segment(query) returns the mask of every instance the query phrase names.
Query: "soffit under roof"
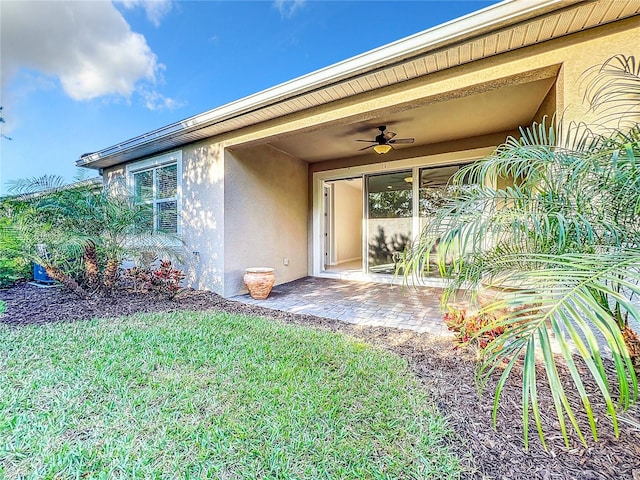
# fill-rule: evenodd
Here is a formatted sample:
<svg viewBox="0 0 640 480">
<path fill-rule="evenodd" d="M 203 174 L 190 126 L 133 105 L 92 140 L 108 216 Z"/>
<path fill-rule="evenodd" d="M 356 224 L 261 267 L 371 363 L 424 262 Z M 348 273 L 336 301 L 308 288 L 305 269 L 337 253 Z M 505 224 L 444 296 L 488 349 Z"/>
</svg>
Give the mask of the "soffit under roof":
<svg viewBox="0 0 640 480">
<path fill-rule="evenodd" d="M 336 101 L 362 94 L 485 58 L 550 40 L 640 14 L 640 2 L 636 0 L 602 0 L 586 1 L 575 4 L 568 0 L 565 8 L 451 44 L 383 65 L 371 65 L 371 70 L 356 74 L 348 78 L 279 100 L 274 103 L 228 117 L 215 118 L 216 109 L 83 157 L 77 161 L 77 166 L 106 167 L 147 156 L 206 138 L 237 130 Z"/>
<path fill-rule="evenodd" d="M 356 119 L 351 123 L 327 125 L 288 135 L 269 138 L 245 147 L 234 148 L 235 151 L 266 143 L 287 154 L 311 163 L 361 155 L 376 155 L 371 149 L 360 151 L 367 144 L 357 143 L 356 139 L 372 139 L 380 132 L 376 129 L 380 125 L 386 125 L 388 130 L 397 133 L 397 138 L 413 137 L 415 144 L 400 144 L 395 147 L 399 151 L 419 146 L 513 130 L 520 126 L 530 124 L 556 80 L 555 71 L 553 76 L 491 89 L 478 93 L 466 95 L 444 101 L 430 102 L 424 105 L 392 111 L 386 110 L 375 117 L 366 120 Z"/>
</svg>

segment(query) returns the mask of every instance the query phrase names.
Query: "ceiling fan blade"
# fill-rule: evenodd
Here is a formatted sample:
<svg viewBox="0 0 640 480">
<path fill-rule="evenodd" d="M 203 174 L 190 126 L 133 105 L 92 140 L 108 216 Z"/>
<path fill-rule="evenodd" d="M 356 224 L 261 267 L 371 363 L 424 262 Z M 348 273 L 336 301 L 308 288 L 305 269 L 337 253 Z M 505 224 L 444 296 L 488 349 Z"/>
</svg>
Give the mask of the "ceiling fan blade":
<svg viewBox="0 0 640 480">
<path fill-rule="evenodd" d="M 377 143 L 375 140 L 365 140 L 359 139 L 354 141 L 360 142 Z"/>
<path fill-rule="evenodd" d="M 384 139 L 388 141 L 389 140 L 396 136 L 397 134 L 394 132 L 393 132 L 390 131 L 383 134 Z"/>
<path fill-rule="evenodd" d="M 415 142 L 415 139 L 413 138 L 404 138 L 400 139 L 396 139 L 390 140 L 389 141 L 388 143 L 393 144 L 411 144 Z"/>
<path fill-rule="evenodd" d="M 367 150 L 367 149 L 375 147 L 377 144 L 376 142 L 376 145 L 370 145 L 366 147 L 362 148 L 357 151 L 360 151 Z"/>
</svg>

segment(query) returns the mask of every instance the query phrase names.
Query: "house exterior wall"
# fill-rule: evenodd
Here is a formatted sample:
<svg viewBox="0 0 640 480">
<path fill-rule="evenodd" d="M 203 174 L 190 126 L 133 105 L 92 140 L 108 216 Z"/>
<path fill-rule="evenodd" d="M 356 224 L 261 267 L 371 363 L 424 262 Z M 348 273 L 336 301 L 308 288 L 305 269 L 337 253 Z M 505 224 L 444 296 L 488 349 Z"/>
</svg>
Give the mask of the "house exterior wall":
<svg viewBox="0 0 640 480">
<path fill-rule="evenodd" d="M 277 283 L 281 283 L 305 276 L 313 260 L 312 245 L 313 203 L 312 179 L 314 173 L 409 158 L 424 158 L 427 165 L 431 157 L 499 145 L 509 135 L 517 135 L 517 130 L 502 131 L 476 137 L 451 140 L 425 146 L 403 148 L 388 155 L 362 155 L 309 164 L 267 145 L 269 137 L 289 135 L 338 124 L 346 125 L 382 116 L 386 112 L 399 112 L 507 86 L 512 82 L 524 82 L 536 71 L 552 72 L 557 80 L 531 120 L 538 121 L 557 110 L 569 121 L 588 121 L 593 116 L 583 104 L 583 72 L 618 53 L 629 55 L 637 53 L 640 31 L 636 17 L 442 71 L 433 74 L 272 120 L 182 147 L 182 230 L 186 248 L 185 265 L 190 286 L 207 289 L 228 296 L 244 291 L 242 276 L 245 268 L 252 266 L 273 266 L 276 270 Z M 105 182 L 125 173 L 124 167 L 115 167 L 104 171 Z M 289 266 L 282 265 L 285 257 L 289 259 Z"/>
<path fill-rule="evenodd" d="M 185 245 L 185 269 L 187 284 L 195 288 L 210 290 L 221 295 L 224 293 L 224 257 L 225 223 L 224 173 L 225 163 L 224 148 L 220 145 L 203 142 L 183 147 L 182 204 L 182 212 L 181 216 L 183 237 Z"/>
<path fill-rule="evenodd" d="M 225 261 L 224 296 L 247 292 L 242 279 L 245 269 L 249 267 L 275 267 L 276 284 L 284 283 L 307 275 L 307 231 L 308 199 L 307 164 L 268 146 L 238 153 L 227 151 L 225 158 L 225 224 L 224 253 Z M 288 258 L 288 265 L 284 265 L 284 258 Z"/>
<path fill-rule="evenodd" d="M 182 207 L 179 217 L 184 245 L 182 267 L 186 274 L 186 284 L 194 288 L 204 289 L 223 294 L 224 268 L 223 244 L 224 240 L 224 151 L 220 145 L 201 142 L 186 146 L 182 150 L 182 175 L 178 186 Z M 105 183 L 119 183 L 126 184 L 127 167 L 134 168 L 137 161 L 103 170 L 103 179 Z"/>
<path fill-rule="evenodd" d="M 107 169 L 103 170 L 103 180 L 105 184 L 110 184 L 122 182 L 126 182 L 126 178 L 125 173 L 126 168 L 125 165 L 120 165 Z"/>
</svg>

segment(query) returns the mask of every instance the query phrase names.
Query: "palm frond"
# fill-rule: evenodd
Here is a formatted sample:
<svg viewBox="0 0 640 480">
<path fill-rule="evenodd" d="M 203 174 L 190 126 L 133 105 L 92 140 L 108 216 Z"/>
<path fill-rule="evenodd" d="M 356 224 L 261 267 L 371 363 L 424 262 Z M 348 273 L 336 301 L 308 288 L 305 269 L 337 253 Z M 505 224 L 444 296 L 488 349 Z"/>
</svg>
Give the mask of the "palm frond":
<svg viewBox="0 0 640 480">
<path fill-rule="evenodd" d="M 613 251 L 601 254 L 519 255 L 519 260 L 545 266 L 541 269 L 513 271 L 502 276 L 505 284 L 529 285 L 528 289 L 518 289 L 506 293 L 498 300 L 485 308 L 486 312 L 506 312 L 491 328 L 498 326 L 511 327 L 490 346 L 479 370 L 480 379 L 485 385 L 499 362 L 512 355 L 523 359 L 524 367 L 523 390 L 524 399 L 523 408 L 531 406 L 535 418 L 538 414 L 535 381 L 536 360 L 535 353 L 539 351 L 543 357 L 540 366 L 545 372 L 551 390 L 554 394 L 554 404 L 565 442 L 569 443 L 568 426 L 562 420 L 566 416 L 582 442 L 586 443 L 573 409 L 567 402 L 564 392 L 567 388 L 575 388 L 582 401 L 582 409 L 588 419 L 593 438 L 597 440 L 596 420 L 584 382 L 585 372 L 578 369 L 574 357 L 581 358 L 604 401 L 615 432 L 618 433 L 617 408 L 627 408 L 638 396 L 638 384 L 633 365 L 616 319 L 612 311 L 614 304 L 633 318 L 640 319 L 640 310 L 631 300 L 631 293 L 640 293 L 640 250 Z M 573 384 L 569 386 L 562 383 L 554 354 L 558 354 L 570 373 Z M 611 376 L 616 383 L 619 394 L 617 407 L 611 394 Z M 505 383 L 512 369 L 504 369 L 499 383 Z M 497 261 L 508 267 L 515 259 L 505 258 Z M 494 412 L 498 408 L 499 390 L 495 397 Z M 536 427 L 542 432 L 542 424 L 536 419 Z M 527 413 L 523 411 L 526 428 L 528 423 Z M 607 366 L 607 357 L 613 368 L 613 372 Z M 609 299 L 608 303 L 602 305 L 601 298 Z M 528 443 L 528 431 L 524 440 Z M 553 348 L 554 342 L 559 350 Z"/>
<path fill-rule="evenodd" d="M 42 193 L 54 193 L 63 189 L 68 182 L 62 177 L 57 175 L 44 175 L 39 177 L 33 177 L 24 179 L 20 179 L 9 182 L 9 193 L 25 199 L 26 198 L 33 198 Z"/>
<path fill-rule="evenodd" d="M 543 373 L 552 392 L 555 412 L 566 443 L 572 430 L 583 443 L 587 440 L 578 421 L 577 408 L 586 412 L 592 438 L 598 438 L 590 394 L 584 379 L 590 376 L 603 399 L 616 434 L 618 427 L 610 376 L 617 384 L 619 405 L 624 408 L 637 399 L 637 381 L 622 332 L 630 318 L 640 319 L 640 314 L 631 299 L 638 295 L 640 232 L 640 68 L 633 57 L 619 55 L 585 73 L 585 99 L 608 127 L 566 122 L 552 118 L 520 129 L 520 137 L 509 137 L 492 155 L 460 170 L 452 180 L 456 193 L 429 220 L 402 264 L 403 275 L 420 277 L 429 264 L 437 263 L 440 274 L 447 282 L 443 303 L 462 289 L 470 289 L 472 294 L 490 284 L 517 287 L 485 311 L 502 315 L 496 326 L 510 328 L 490 344 L 479 370 L 480 387 L 499 369 L 504 367 L 495 388 L 494 422 L 502 391 L 516 364 L 523 362 L 523 422 L 525 426 L 525 444 L 529 443 L 529 427 L 532 421 L 545 445 L 539 402 L 537 398 L 539 375 Z M 581 407 L 569 404 L 566 393 L 569 387 L 580 395 Z M 559 363 L 570 375 L 572 385 L 562 385 Z M 618 121 L 617 128 L 610 128 L 612 119 Z"/>
<path fill-rule="evenodd" d="M 599 66 L 594 67 L 586 71 L 582 79 L 586 84 L 584 98 L 595 112 L 600 112 L 602 120 L 617 120 L 622 128 L 625 124 L 638 122 L 637 116 L 640 111 L 640 64 L 634 56 L 615 55 Z"/>
</svg>

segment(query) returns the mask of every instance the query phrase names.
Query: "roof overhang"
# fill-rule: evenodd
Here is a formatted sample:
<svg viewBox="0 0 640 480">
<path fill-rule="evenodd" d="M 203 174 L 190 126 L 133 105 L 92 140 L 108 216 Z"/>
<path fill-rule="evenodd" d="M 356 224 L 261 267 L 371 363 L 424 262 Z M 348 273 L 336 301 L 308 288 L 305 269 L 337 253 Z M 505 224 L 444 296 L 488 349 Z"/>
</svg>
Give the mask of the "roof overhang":
<svg viewBox="0 0 640 480">
<path fill-rule="evenodd" d="M 560 37 L 640 14 L 640 3 L 631 1 L 614 2 L 593 0 L 508 0 L 317 71 L 244 98 L 142 135 L 94 153 L 83 155 L 75 164 L 81 167 L 104 168 L 151 155 L 206 138 L 222 134 L 402 82 L 467 63 Z"/>
</svg>

